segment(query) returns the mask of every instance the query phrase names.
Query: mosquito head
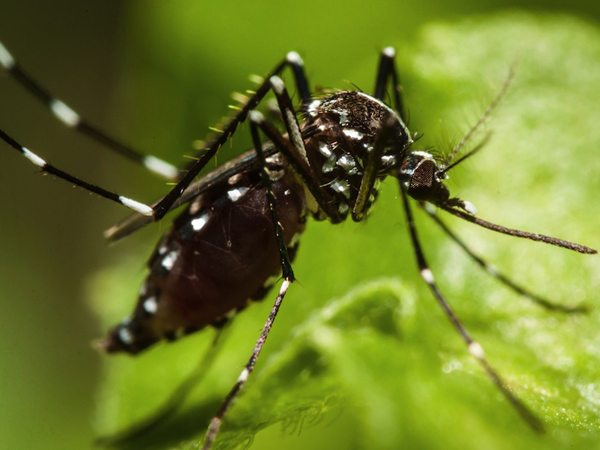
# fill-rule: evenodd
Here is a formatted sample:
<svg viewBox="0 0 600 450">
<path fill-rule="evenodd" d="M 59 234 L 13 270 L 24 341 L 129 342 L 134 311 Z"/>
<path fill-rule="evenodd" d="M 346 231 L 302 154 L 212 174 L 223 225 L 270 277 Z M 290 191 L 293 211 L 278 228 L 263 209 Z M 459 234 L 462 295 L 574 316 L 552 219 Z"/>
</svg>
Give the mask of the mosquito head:
<svg viewBox="0 0 600 450">
<path fill-rule="evenodd" d="M 423 151 L 413 151 L 406 154 L 399 171 L 399 176 L 404 185 L 409 196 L 419 201 L 426 201 L 435 204 L 441 204 L 446 202 L 449 198 L 449 191 L 444 182 L 447 177 L 444 171 L 444 166 L 438 163 L 430 153 Z"/>
<path fill-rule="evenodd" d="M 458 207 L 470 214 L 475 215 L 476 211 L 474 205 L 469 202 L 456 198 L 450 198 L 450 193 L 448 187 L 444 184 L 447 177 L 447 169 L 444 164 L 439 163 L 430 153 L 423 151 L 414 151 L 406 154 L 399 170 L 399 176 L 400 180 L 404 185 L 409 196 L 418 201 L 431 203 L 437 206 L 451 206 Z"/>
</svg>

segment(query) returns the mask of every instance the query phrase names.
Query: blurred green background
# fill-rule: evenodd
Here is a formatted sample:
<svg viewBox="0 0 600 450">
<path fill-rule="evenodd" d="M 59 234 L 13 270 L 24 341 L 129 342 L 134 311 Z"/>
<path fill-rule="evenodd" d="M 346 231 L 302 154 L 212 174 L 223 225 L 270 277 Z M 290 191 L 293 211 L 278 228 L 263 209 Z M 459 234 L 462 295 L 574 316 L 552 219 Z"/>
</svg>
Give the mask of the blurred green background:
<svg viewBox="0 0 600 450">
<path fill-rule="evenodd" d="M 495 132 L 489 147 L 452 176 L 452 191 L 474 202 L 483 217 L 511 226 L 557 235 L 597 247 L 598 187 L 600 37 L 597 26 L 600 10 L 596 2 L 500 1 L 255 2 L 113 1 L 96 2 L 0 0 L 0 40 L 35 78 L 88 119 L 126 141 L 177 164 L 227 111 L 231 91 L 251 88 L 248 74 L 265 74 L 290 49 L 302 53 L 313 86 L 372 89 L 378 52 L 385 45 L 397 46 L 412 129 L 426 133 L 421 145 L 449 145 L 465 132 L 487 106 L 515 58 L 521 60 L 514 86 L 488 128 Z M 417 276 L 394 183 L 390 181 L 368 224 L 309 224 L 295 269 L 302 284 L 292 288 L 247 394 L 232 413 L 231 424 L 255 431 L 275 421 L 294 426 L 273 426 L 258 434 L 253 448 L 423 448 L 594 447 L 600 395 L 597 342 L 599 260 L 501 237 L 452 222 L 484 254 L 522 283 L 559 301 L 592 305 L 591 315 L 574 318 L 539 311 L 486 277 L 420 216 L 421 236 L 443 290 L 487 349 L 491 360 L 553 430 L 542 439 L 531 434 L 471 360 Z M 18 154 L 3 147 L 0 170 L 0 448 L 90 448 L 95 435 L 116 430 L 152 410 L 192 368 L 212 335 L 204 332 L 172 346 L 163 346 L 137 358 L 109 358 L 92 351 L 90 343 L 132 308 L 147 258 L 167 223 L 152 227 L 114 247 L 104 244 L 101 232 L 128 213 L 116 206 L 36 173 Z M 63 127 L 8 77 L 0 75 L 0 127 L 57 166 L 122 194 L 149 201 L 164 193 L 165 184 Z M 213 372 L 176 425 L 132 448 L 160 448 L 202 435 L 207 417 L 239 373 L 270 307 L 270 300 L 240 315 Z M 362 282 L 380 277 L 394 277 L 391 305 L 387 311 L 401 332 L 391 342 L 376 331 L 355 342 L 340 326 L 342 343 L 305 319 Z M 323 383 L 343 399 L 314 423 L 294 408 L 294 399 L 313 396 L 322 402 L 318 386 L 304 386 L 295 378 L 316 354 L 325 359 Z M 235 137 L 233 153 L 246 148 L 245 129 Z M 270 390 L 292 404 L 290 411 L 269 396 Z M 329 336 L 326 344 L 315 343 L 315 336 Z M 289 330 L 301 324 L 300 340 Z"/>
</svg>

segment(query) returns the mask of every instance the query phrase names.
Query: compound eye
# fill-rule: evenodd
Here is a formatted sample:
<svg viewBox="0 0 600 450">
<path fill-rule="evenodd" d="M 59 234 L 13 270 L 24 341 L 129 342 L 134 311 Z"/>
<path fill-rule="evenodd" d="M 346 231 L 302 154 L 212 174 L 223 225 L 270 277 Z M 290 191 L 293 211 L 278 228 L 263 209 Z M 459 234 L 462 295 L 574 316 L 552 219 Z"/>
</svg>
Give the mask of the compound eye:
<svg viewBox="0 0 600 450">
<path fill-rule="evenodd" d="M 415 199 L 424 201 L 429 200 L 432 194 L 431 190 L 435 182 L 435 174 L 437 169 L 437 165 L 433 160 L 423 159 L 418 164 L 409 180 L 408 194 Z"/>
</svg>

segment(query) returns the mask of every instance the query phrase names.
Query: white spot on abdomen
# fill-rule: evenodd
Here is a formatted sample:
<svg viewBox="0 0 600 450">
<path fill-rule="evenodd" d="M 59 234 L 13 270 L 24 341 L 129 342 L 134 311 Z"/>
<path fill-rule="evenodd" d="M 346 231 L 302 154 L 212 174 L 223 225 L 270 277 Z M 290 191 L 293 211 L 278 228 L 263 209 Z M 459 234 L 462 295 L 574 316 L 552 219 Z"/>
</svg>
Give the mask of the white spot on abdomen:
<svg viewBox="0 0 600 450">
<path fill-rule="evenodd" d="M 238 188 L 232 189 L 227 192 L 227 194 L 229 198 L 232 202 L 237 202 L 235 201 L 239 200 L 249 189 L 243 186 Z"/>
<path fill-rule="evenodd" d="M 129 345 L 133 343 L 133 335 L 131 331 L 126 327 L 122 327 L 119 329 L 118 336 L 119 338 L 124 344 Z"/>
<path fill-rule="evenodd" d="M 146 312 L 147 313 L 151 315 L 156 313 L 158 305 L 155 297 L 148 297 L 143 303 L 143 307 Z"/>
<path fill-rule="evenodd" d="M 167 271 L 170 271 L 173 267 L 179 255 L 179 249 L 175 250 L 173 250 L 170 252 L 162 259 L 161 264 Z"/>
<path fill-rule="evenodd" d="M 205 213 L 200 216 L 200 217 L 196 218 L 191 221 L 191 225 L 194 231 L 198 231 L 202 229 L 206 224 L 208 221 L 209 217 L 209 213 Z"/>
</svg>

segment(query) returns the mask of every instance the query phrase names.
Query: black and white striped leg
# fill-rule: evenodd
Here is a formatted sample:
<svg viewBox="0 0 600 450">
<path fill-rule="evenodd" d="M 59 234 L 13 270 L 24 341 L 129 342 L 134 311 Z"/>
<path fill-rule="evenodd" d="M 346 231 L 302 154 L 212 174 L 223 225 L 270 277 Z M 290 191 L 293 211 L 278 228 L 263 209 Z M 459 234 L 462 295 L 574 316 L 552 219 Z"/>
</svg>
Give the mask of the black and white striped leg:
<svg viewBox="0 0 600 450">
<path fill-rule="evenodd" d="M 487 361 L 483 348 L 478 342 L 473 339 L 468 331 L 463 325 L 450 306 L 440 291 L 436 283 L 432 272 L 427 263 L 419 240 L 406 189 L 402 182 L 400 182 L 400 188 L 404 209 L 408 224 L 412 243 L 421 277 L 427 284 L 433 293 L 436 299 L 453 325 L 467 345 L 469 353 L 481 364 L 488 375 L 504 396 L 531 427 L 535 432 L 544 432 L 544 428 L 542 422 L 531 412 L 529 408 L 510 391 L 505 382 Z"/>
<path fill-rule="evenodd" d="M 420 204 L 427 213 L 453 241 L 457 243 L 465 252 L 471 258 L 482 268 L 489 274 L 514 291 L 535 303 L 549 310 L 557 311 L 567 313 L 585 313 L 590 309 L 585 306 L 579 306 L 571 307 L 555 303 L 537 295 L 520 286 L 504 275 L 497 271 L 496 267 L 490 264 L 476 254 L 455 234 L 447 226 L 437 215 L 434 207 L 429 204 Z"/>
<path fill-rule="evenodd" d="M 292 51 L 286 55 L 285 59 L 274 68 L 266 78 L 258 76 L 252 76 L 252 80 L 258 83 L 259 87 L 256 91 L 247 91 L 247 93 L 252 94 L 250 98 L 244 94 L 238 93 L 233 93 L 233 99 L 241 103 L 241 105 L 230 105 L 230 108 L 240 112 L 245 111 L 246 114 L 250 110 L 256 107 L 264 95 L 264 92 L 256 102 L 257 95 L 269 81 L 270 76 L 279 76 L 285 67 L 289 66 L 292 71 L 297 89 L 302 101 L 302 111 L 307 114 L 311 98 L 309 83 L 304 71 L 304 63 L 298 52 Z M 191 159 L 196 160 L 203 158 L 205 153 L 210 152 L 220 133 L 225 133 L 234 118 L 232 118 L 223 131 L 218 132 L 205 144 L 203 149 Z M 193 162 L 184 168 L 184 172 L 193 170 L 197 163 Z M 253 105 L 249 109 L 247 105 Z"/>
<path fill-rule="evenodd" d="M 334 224 L 342 221 L 338 211 L 331 206 L 335 199 L 327 190 L 323 189 L 309 166 L 300 129 L 294 108 L 284 83 L 278 76 L 274 75 L 268 79 L 262 80 L 262 84 L 252 97 L 244 99 L 243 107 L 236 108 L 237 112 L 222 130 L 217 131 L 207 142 L 204 151 L 194 163 L 190 166 L 189 171 L 172 191 L 156 202 L 152 203 L 155 214 L 152 220 L 158 220 L 178 205 L 177 200 L 185 198 L 185 192 L 192 192 L 191 185 L 191 180 L 208 162 L 235 131 L 238 125 L 245 119 L 252 108 L 257 106 L 271 88 L 274 91 L 290 140 L 284 137 L 273 125 L 266 121 L 257 124 L 265 134 L 283 154 L 303 180 L 321 208 Z M 146 219 L 137 216 L 133 216 L 108 230 L 104 235 L 111 240 L 117 240 L 149 223 Z M 287 56 L 272 72 L 280 73 L 287 64 L 291 65 L 300 75 L 296 79 L 298 89 L 302 92 L 309 85 L 303 74 L 300 57 L 294 52 L 290 52 Z"/>
<path fill-rule="evenodd" d="M 300 127 L 290 98 L 284 83 L 279 77 L 274 76 L 269 80 L 277 100 L 288 135 L 287 139 L 272 125 L 265 121 L 257 123 L 270 140 L 279 148 L 294 169 L 298 173 L 321 208 L 334 224 L 342 220 L 338 210 L 332 206 L 335 199 L 327 190 L 323 189 L 319 181 L 310 167 Z"/>
<path fill-rule="evenodd" d="M 169 180 L 175 180 L 179 173 L 177 168 L 163 160 L 151 155 L 147 155 L 118 141 L 87 121 L 60 99 L 54 97 L 43 87 L 22 69 L 4 45 L 0 41 L 0 64 L 8 73 L 14 79 L 27 91 L 48 108 L 56 118 L 68 127 L 87 136 L 128 159 L 144 167 L 151 172 Z"/>
<path fill-rule="evenodd" d="M 95 185 L 82 180 L 59 169 L 53 166 L 37 155 L 23 146 L 3 131 L 0 129 L 0 138 L 20 153 L 32 163 L 41 169 L 41 171 L 55 176 L 98 195 L 102 197 L 120 204 L 140 214 L 147 216 L 152 216 L 153 212 L 152 207 L 127 197 L 113 193 Z"/>
<path fill-rule="evenodd" d="M 210 173 L 195 180 L 186 190 L 177 203 L 170 208 L 170 211 L 174 210 L 181 204 L 186 204 L 194 198 L 203 193 L 209 190 L 221 181 L 237 174 L 244 170 L 251 170 L 253 166 L 259 165 L 255 157 L 255 152 L 247 152 L 247 153 L 223 165 L 216 176 Z M 104 234 L 107 240 L 114 242 L 124 238 L 143 227 L 153 222 L 152 217 L 145 216 L 138 214 L 133 214 L 107 230 Z M 280 151 L 273 145 L 265 145 L 264 152 L 265 157 L 271 156 Z M 158 204 L 162 198 L 161 198 L 149 204 L 153 206 Z"/>
<path fill-rule="evenodd" d="M 376 181 L 385 148 L 391 136 L 392 129 L 398 122 L 397 117 L 389 116 L 386 121 L 376 142 L 374 149 L 369 154 L 369 159 L 365 166 L 365 171 L 352 213 L 353 220 L 358 221 L 363 220 L 371 193 Z M 395 49 L 392 47 L 387 47 L 382 50 L 377 74 L 374 97 L 383 101 L 384 99 L 389 79 L 391 78 L 393 86 L 393 92 L 395 109 L 404 125 L 406 120 L 403 102 L 399 75 L 395 65 Z M 413 141 L 409 135 L 407 138 L 405 148 L 411 145 Z"/>
<path fill-rule="evenodd" d="M 251 110 L 255 109 L 265 96 L 271 89 L 270 77 L 264 80 L 250 98 L 245 99 L 243 104 L 238 108 L 238 112 L 233 116 L 229 120 L 221 130 L 216 130 L 214 134 L 208 139 L 202 152 L 199 156 L 196 162 L 189 166 L 187 173 L 183 176 L 177 184 L 154 208 L 154 220 L 160 220 L 170 209 L 209 161 L 213 158 L 221 147 L 235 132 L 239 124 L 246 120 L 248 114 Z M 279 74 L 286 66 L 301 67 L 301 60 L 299 56 L 292 51 L 287 57 L 276 66 L 272 72 L 274 74 Z M 306 78 L 303 78 L 303 83 L 307 85 Z"/>
<path fill-rule="evenodd" d="M 253 350 L 252 354 L 240 375 L 218 411 L 211 421 L 203 448 L 205 450 L 210 449 L 219 431 L 223 419 L 237 396 L 247 381 L 254 368 L 255 364 L 267 338 L 285 296 L 290 285 L 295 279 L 285 243 L 277 209 L 276 199 L 272 189 L 272 185 L 266 163 L 258 131 L 259 125 L 265 123 L 263 115 L 257 111 L 250 111 L 249 116 L 251 133 L 254 147 L 262 166 L 261 174 L 271 212 L 277 238 L 282 268 L 283 280 L 280 290 L 267 320 Z"/>
<path fill-rule="evenodd" d="M 281 286 L 275 302 L 259 338 L 256 343 L 252 354 L 249 360 L 240 374 L 234 386 L 230 391 L 222 405 L 213 418 L 209 426 L 203 448 L 203 450 L 209 450 L 217 437 L 223 418 L 226 414 L 235 398 L 246 382 L 255 365 L 257 359 L 267 338 L 280 307 L 290 285 L 291 281 L 284 279 Z"/>
<path fill-rule="evenodd" d="M 406 123 L 406 118 L 400 82 L 400 78 L 395 63 L 395 59 L 396 53 L 394 47 L 387 47 L 382 50 L 378 69 L 374 93 L 374 97 L 380 100 L 384 100 L 388 80 L 391 78 L 393 85 L 393 92 L 395 108 L 403 122 Z"/>
<path fill-rule="evenodd" d="M 352 214 L 353 220 L 357 222 L 363 220 L 367 210 L 368 200 L 372 193 L 379 171 L 384 151 L 389 141 L 394 128 L 398 123 L 398 119 L 390 114 L 385 121 L 380 133 L 376 141 L 373 149 L 368 156 L 369 158 L 365 166 L 364 172 L 359 189 L 356 201 L 353 207 Z M 413 141 L 408 137 L 406 146 L 410 145 Z"/>
<path fill-rule="evenodd" d="M 286 59 L 293 73 L 297 89 L 302 102 L 302 112 L 307 113 L 311 101 L 312 101 L 309 83 L 304 71 L 304 62 L 297 52 L 292 51 L 286 55 Z"/>
<path fill-rule="evenodd" d="M 282 228 L 277 207 L 275 195 L 272 188 L 272 184 L 267 166 L 260 139 L 257 125 L 265 122 L 263 115 L 257 111 L 252 111 L 249 113 L 250 127 L 254 148 L 261 166 L 261 176 L 264 186 L 275 230 L 282 268 L 282 275 L 283 279 L 291 282 L 295 281 L 295 279 L 290 260 L 285 242 Z"/>
</svg>

